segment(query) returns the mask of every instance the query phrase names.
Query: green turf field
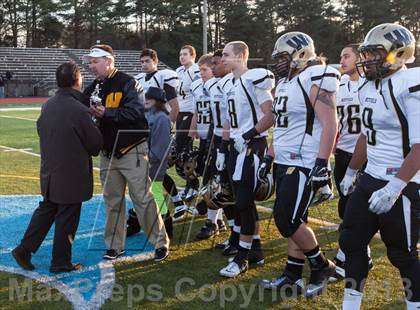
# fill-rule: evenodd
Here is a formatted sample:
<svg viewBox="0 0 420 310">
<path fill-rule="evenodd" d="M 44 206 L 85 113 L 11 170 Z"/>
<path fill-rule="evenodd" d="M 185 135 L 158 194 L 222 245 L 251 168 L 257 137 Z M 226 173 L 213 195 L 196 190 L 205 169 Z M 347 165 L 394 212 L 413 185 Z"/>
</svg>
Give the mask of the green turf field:
<svg viewBox="0 0 420 310">
<path fill-rule="evenodd" d="M 261 278 L 271 278 L 279 275 L 286 260 L 286 242 L 279 234 L 269 213 L 261 213 L 261 233 L 266 256 L 266 263 L 263 267 L 252 268 L 245 274 L 236 279 L 226 279 L 219 276 L 218 271 L 226 265 L 226 260 L 219 251 L 213 249 L 214 242 L 224 240 L 228 234 L 221 235 L 211 240 L 198 242 L 192 237 L 190 241 L 186 242 L 185 233 L 189 227 L 190 222 L 175 224 L 175 237 L 173 241 L 170 256 L 162 263 L 147 262 L 133 263 L 120 263 L 116 265 L 116 281 L 115 298 L 106 302 L 102 309 L 122 309 L 130 307 L 137 309 L 216 309 L 220 308 L 235 309 L 241 308 L 260 309 L 340 309 L 343 290 L 343 281 L 329 285 L 325 294 L 313 300 L 297 299 L 281 300 L 280 295 L 260 291 L 256 284 Z M 18 149 L 39 154 L 39 148 L 36 130 L 36 121 L 39 111 L 0 111 L 0 195 L 13 194 L 39 194 L 38 174 L 39 170 L 39 157 L 32 154 L 15 151 L 9 148 Z M 364 309 L 405 309 L 402 287 L 397 270 L 390 265 L 383 245 L 377 238 L 371 243 L 374 267 L 369 276 L 363 305 Z M 72 305 L 55 291 L 52 300 L 58 301 L 9 300 L 9 282 L 10 274 L 0 272 L 0 309 L 70 309 Z M 321 246 L 329 258 L 333 258 L 337 247 L 338 233 L 313 224 L 318 235 Z M 336 209 L 336 199 L 310 210 L 310 217 L 335 223 L 339 221 Z M 145 294 L 144 298 L 128 298 L 128 292 L 137 285 L 158 289 L 159 295 Z M 200 218 L 192 224 L 193 237 L 204 223 L 205 218 Z M 101 193 L 97 171 L 95 173 L 95 193 Z M 272 207 L 273 199 L 264 203 L 265 207 Z M 185 185 L 180 179 L 176 178 L 178 186 Z M 304 275 L 308 277 L 308 269 L 306 265 Z M 35 284 L 32 290 L 36 290 L 39 284 Z M 170 175 L 177 177 L 172 170 Z M 23 278 L 18 276 L 19 281 L 23 282 Z M 117 291 L 117 286 L 123 293 Z"/>
</svg>

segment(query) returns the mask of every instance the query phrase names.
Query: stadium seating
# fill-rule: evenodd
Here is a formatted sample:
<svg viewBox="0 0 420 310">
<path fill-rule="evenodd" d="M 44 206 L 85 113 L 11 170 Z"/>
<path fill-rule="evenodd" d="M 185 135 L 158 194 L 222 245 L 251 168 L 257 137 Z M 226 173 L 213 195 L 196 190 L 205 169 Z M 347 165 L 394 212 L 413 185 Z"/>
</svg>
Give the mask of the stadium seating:
<svg viewBox="0 0 420 310">
<path fill-rule="evenodd" d="M 62 63 L 71 60 L 75 61 L 81 69 L 84 77 L 84 83 L 88 83 L 92 81 L 94 77 L 89 71 L 87 64 L 83 64 L 82 57 L 90 51 L 86 49 L 72 49 L 50 48 L 22 48 L 0 47 L 0 73 L 4 75 L 6 71 L 12 72 L 13 77 L 11 82 L 16 85 L 31 85 L 33 88 L 28 92 L 37 95 L 43 95 L 51 93 L 56 87 L 55 80 L 55 69 Z M 120 50 L 114 50 L 116 65 L 120 70 L 132 75 L 138 74 L 141 70 L 139 60 L 140 51 Z M 163 68 L 168 67 L 160 62 L 159 67 Z M 22 94 L 14 94 L 19 97 Z M 22 93 L 28 94 L 27 91 Z"/>
</svg>

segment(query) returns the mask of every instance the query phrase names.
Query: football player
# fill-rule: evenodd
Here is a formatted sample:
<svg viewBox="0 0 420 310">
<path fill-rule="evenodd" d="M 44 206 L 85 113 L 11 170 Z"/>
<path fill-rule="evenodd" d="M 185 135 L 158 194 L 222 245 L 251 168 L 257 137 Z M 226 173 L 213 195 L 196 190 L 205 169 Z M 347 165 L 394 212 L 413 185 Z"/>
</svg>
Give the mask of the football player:
<svg viewBox="0 0 420 310">
<path fill-rule="evenodd" d="M 336 187 L 339 193 L 338 210 L 339 216 L 341 220 L 343 219 L 344 211 L 348 196 L 343 195 L 340 189 L 339 185 L 343 178 L 353 153 L 356 142 L 361 131 L 360 107 L 358 95 L 358 89 L 364 80 L 360 78 L 355 64 L 360 60 L 358 49 L 359 44 L 349 44 L 342 49 L 340 56 L 340 61 L 341 71 L 343 75 L 341 79 L 337 96 L 338 133 L 338 137 L 336 141 L 334 173 Z M 341 249 L 339 249 L 334 260 L 336 267 L 336 272 L 333 279 L 343 279 L 345 275 L 345 255 Z M 368 253 L 370 258 L 370 250 L 368 246 Z M 372 265 L 371 258 L 370 265 Z"/>
<path fill-rule="evenodd" d="M 255 178 L 256 174 L 256 168 L 267 147 L 267 129 L 273 125 L 274 118 L 271 110 L 272 100 L 271 90 L 274 86 L 274 74 L 265 69 L 248 69 L 247 64 L 249 53 L 248 45 L 241 41 L 234 41 L 229 43 L 224 47 L 222 61 L 226 68 L 233 73 L 233 91 L 227 95 L 230 142 L 231 151 L 229 156 L 228 169 L 232 177 L 237 219 L 234 221 L 240 225 L 240 234 L 238 252 L 225 268 L 220 270 L 220 275 L 227 277 L 235 277 L 248 269 L 248 261 L 251 248 L 253 245 L 253 260 L 257 263 L 263 263 L 264 259 L 259 235 L 258 216 L 256 207 L 254 190 L 257 185 Z"/>
<path fill-rule="evenodd" d="M 374 235 L 379 231 L 387 249 L 387 255 L 391 263 L 399 270 L 405 290 L 407 309 L 420 309 L 420 264 L 418 256 L 417 244 L 419 240 L 420 220 L 420 193 L 420 67 L 407 69 L 405 65 L 414 61 L 415 41 L 413 34 L 401 25 L 388 23 L 376 26 L 369 31 L 359 49 L 362 59 L 357 65 L 367 81 L 359 87 L 359 97 L 361 109 L 362 131 L 357 141 L 353 155 L 341 184 L 341 190 L 345 196 L 352 191 L 357 170 L 362 168 L 367 159 L 367 164 L 354 191 L 349 198 L 345 209 L 340 240 L 340 246 L 346 256 L 345 286 L 342 310 L 355 310 L 360 309 L 365 281 L 369 271 L 367 246 Z"/>
<path fill-rule="evenodd" d="M 308 206 L 317 190 L 328 182 L 328 159 L 332 152 L 337 130 L 335 95 L 338 89 L 340 75 L 338 71 L 325 64 L 324 60 L 316 55 L 313 40 L 307 34 L 300 32 L 290 32 L 281 36 L 276 42 L 272 56 L 277 61 L 276 72 L 280 78 L 276 87 L 273 108 L 275 115 L 275 126 L 273 132 L 273 142 L 259 169 L 258 177 L 267 175 L 273 160 L 275 164 L 276 190 L 276 197 L 273 213 L 276 225 L 283 237 L 288 238 L 288 260 L 282 275 L 275 280 L 262 280 L 262 287 L 269 289 L 290 289 L 294 296 L 305 293 L 305 297 L 311 298 L 321 293 L 327 284 L 329 277 L 334 274 L 335 266 L 320 250 L 316 237 L 311 228 L 307 226 Z M 303 285 L 302 274 L 305 256 L 308 260 L 311 270 L 310 278 L 305 290 Z"/>
<path fill-rule="evenodd" d="M 190 45 L 186 45 L 180 48 L 179 58 L 181 66 L 175 69 L 179 79 L 178 92 L 179 111 L 176 123 L 176 128 L 177 132 L 175 137 L 177 154 L 180 154 L 184 152 L 188 152 L 192 144 L 191 138 L 189 136 L 189 131 L 194 113 L 194 101 L 191 92 L 191 83 L 200 78 L 200 71 L 198 66 L 195 62 L 196 54 L 195 48 Z M 197 193 L 199 183 L 197 179 L 187 182 L 185 189 L 181 194 L 182 198 L 186 200 L 191 200 Z M 183 214 L 186 210 L 179 209 L 176 213 Z"/>
<path fill-rule="evenodd" d="M 213 54 L 207 54 L 200 57 L 198 63 L 201 79 L 194 81 L 191 85 L 191 92 L 194 98 L 195 108 L 195 113 L 191 124 L 190 135 L 198 135 L 200 141 L 197 159 L 197 169 L 198 174 L 203 176 L 202 184 L 202 188 L 205 188 L 213 172 L 214 161 L 211 156 L 211 152 L 213 135 L 213 122 L 211 108 L 211 99 L 209 90 L 217 81 L 213 75 L 212 68 Z M 218 220 L 218 210 L 207 209 L 207 214 L 208 218 L 201 230 L 196 236 L 197 239 L 206 239 L 219 234 L 219 223 L 222 230 L 226 230 L 223 220 Z M 205 205 L 204 200 L 199 202 Z"/>
<path fill-rule="evenodd" d="M 152 49 L 143 49 L 140 54 L 140 63 L 143 72 L 135 76 L 135 78 L 142 86 L 146 93 L 149 87 L 156 87 L 164 90 L 167 103 L 170 109 L 170 118 L 173 122 L 175 120 L 179 110 L 176 90 L 178 83 L 178 75 L 173 71 L 168 69 L 158 70 L 159 59 L 156 51 Z M 163 186 L 168 193 L 170 193 L 172 201 L 176 210 L 186 210 L 187 207 L 181 198 L 173 179 L 166 173 L 163 180 Z M 127 237 L 140 232 L 140 228 L 134 208 L 133 208 L 128 211 L 129 215 L 127 222 Z M 175 221 L 178 220 L 178 214 L 175 210 Z"/>
</svg>

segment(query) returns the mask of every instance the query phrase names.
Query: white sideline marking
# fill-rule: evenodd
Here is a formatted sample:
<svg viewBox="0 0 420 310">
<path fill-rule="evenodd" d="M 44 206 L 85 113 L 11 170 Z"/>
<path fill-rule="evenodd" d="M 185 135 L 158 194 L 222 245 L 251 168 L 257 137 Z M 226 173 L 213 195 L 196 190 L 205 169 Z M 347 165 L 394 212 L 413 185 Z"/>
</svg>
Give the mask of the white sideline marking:
<svg viewBox="0 0 420 310">
<path fill-rule="evenodd" d="M 2 148 L 9 152 L 12 151 L 23 153 L 28 155 L 37 156 L 35 157 L 40 157 L 40 154 L 39 154 L 32 152 L 26 151 L 26 149 L 20 149 L 9 147 L 2 145 L 0 145 L 0 148 Z M 98 171 L 100 171 L 100 169 L 96 167 L 93 167 L 93 170 Z"/>
<path fill-rule="evenodd" d="M 36 111 L 41 110 L 41 107 L 30 107 L 26 108 L 0 108 L 1 113 L 2 112 L 5 111 L 3 112 L 14 111 Z"/>
<path fill-rule="evenodd" d="M 0 115 L 1 118 L 15 119 L 29 121 L 34 122 L 38 121 L 36 119 L 24 118 L 25 117 L 10 116 Z"/>
</svg>

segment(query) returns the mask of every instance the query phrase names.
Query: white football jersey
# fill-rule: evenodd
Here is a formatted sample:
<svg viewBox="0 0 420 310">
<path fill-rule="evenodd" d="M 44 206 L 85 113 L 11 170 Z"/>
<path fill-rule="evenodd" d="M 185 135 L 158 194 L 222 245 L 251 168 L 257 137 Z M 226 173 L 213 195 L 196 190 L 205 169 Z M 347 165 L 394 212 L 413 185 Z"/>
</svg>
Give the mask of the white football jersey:
<svg viewBox="0 0 420 310">
<path fill-rule="evenodd" d="M 231 82 L 233 87 L 229 88 L 230 84 L 226 86 L 227 91 L 225 92 L 228 108 L 228 116 L 230 123 L 230 138 L 233 139 L 245 133 L 254 127 L 263 116 L 264 115 L 261 109 L 260 105 L 265 102 L 272 99 L 271 91 L 274 87 L 274 74 L 268 70 L 258 68 L 248 70 L 238 79 L 232 78 Z M 267 136 L 267 131 L 259 134 L 257 137 Z"/>
<path fill-rule="evenodd" d="M 231 73 L 221 78 L 213 78 L 207 81 L 204 85 L 205 89 L 209 92 L 210 96 L 211 104 L 210 103 L 212 117 L 214 134 L 219 137 L 222 137 L 223 133 L 223 127 L 226 119 L 227 111 L 227 105 L 224 94 L 223 90 L 223 86 L 232 79 L 233 75 Z"/>
<path fill-rule="evenodd" d="M 364 82 L 363 78 L 356 81 L 351 81 L 346 74 L 340 81 L 339 89 L 337 94 L 336 101 L 338 120 L 338 139 L 336 144 L 336 148 L 353 154 L 356 143 L 361 131 L 360 105 L 358 95 L 358 88 Z"/>
<path fill-rule="evenodd" d="M 194 64 L 187 69 L 183 66 L 177 67 L 176 72 L 179 78 L 178 93 L 179 112 L 189 112 L 193 113 L 195 109 L 193 99 L 191 92 L 191 83 L 200 78 L 200 73 L 199 68 L 197 64 Z"/>
<path fill-rule="evenodd" d="M 404 68 L 380 81 L 368 81 L 359 88 L 359 96 L 362 109 L 362 133 L 366 136 L 367 142 L 367 165 L 365 172 L 376 178 L 384 180 L 390 180 L 399 170 L 412 145 L 420 143 L 420 68 L 407 69 Z M 420 170 L 411 181 L 420 183 Z"/>
<path fill-rule="evenodd" d="M 177 89 L 179 80 L 177 75 L 175 71 L 166 69 L 148 73 L 143 72 L 139 74 L 134 77 L 142 86 L 146 93 L 149 87 L 156 87 L 164 90 L 164 85 L 166 84 L 176 89 Z"/>
<path fill-rule="evenodd" d="M 335 69 L 329 66 L 321 65 L 315 65 L 307 68 L 299 74 L 290 80 L 283 78 L 278 82 L 275 93 L 275 98 L 273 104 L 273 112 L 275 115 L 275 125 L 273 131 L 273 143 L 275 155 L 274 163 L 302 167 L 312 169 L 319 152 L 320 139 L 322 128 L 320 123 L 314 112 L 313 106 L 309 98 L 310 90 L 314 85 L 330 92 L 338 92 L 340 73 Z"/>
<path fill-rule="evenodd" d="M 207 138 L 209 128 L 212 121 L 210 106 L 211 98 L 210 100 L 210 95 L 204 87 L 204 83 L 201 78 L 191 83 L 191 93 L 193 97 L 195 108 L 194 112 L 198 113 L 197 114 L 197 129 L 198 135 L 202 140 Z"/>
</svg>

